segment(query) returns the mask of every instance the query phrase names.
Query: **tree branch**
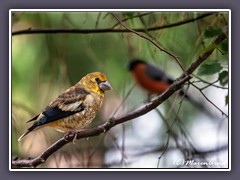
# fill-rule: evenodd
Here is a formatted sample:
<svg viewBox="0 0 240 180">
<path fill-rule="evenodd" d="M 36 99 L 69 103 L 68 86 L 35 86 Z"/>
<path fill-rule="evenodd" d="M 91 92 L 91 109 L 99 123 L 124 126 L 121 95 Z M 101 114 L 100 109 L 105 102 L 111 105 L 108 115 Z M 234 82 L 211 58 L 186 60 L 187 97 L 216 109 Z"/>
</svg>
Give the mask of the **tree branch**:
<svg viewBox="0 0 240 180">
<path fill-rule="evenodd" d="M 79 34 L 100 33 L 129 33 L 129 30 L 125 29 L 115 29 L 111 28 L 93 29 L 35 29 L 30 28 L 22 30 L 12 32 L 12 36 L 19 35 L 41 34 L 48 34 L 67 33 L 75 33 Z M 177 26 L 183 25 L 188 23 L 193 22 L 198 20 L 212 15 L 217 13 L 219 12 L 209 12 L 211 13 L 206 13 L 198 16 L 198 17 L 187 20 L 179 21 L 179 22 L 166 25 L 153 27 L 147 28 L 142 28 L 132 29 L 135 31 L 139 32 L 154 31 L 163 29 L 170 28 Z"/>
<path fill-rule="evenodd" d="M 203 93 L 202 89 L 198 88 L 195 84 L 191 83 L 192 86 L 199 90 L 203 97 L 211 104 L 219 111 L 223 114 L 221 115 L 225 115 L 227 117 L 229 116 L 225 113 L 215 104 Z"/>
<path fill-rule="evenodd" d="M 205 86 L 202 88 L 200 89 L 203 90 L 210 86 L 222 89 L 227 90 L 228 90 L 228 87 L 220 86 L 214 84 L 216 83 L 220 80 L 218 79 L 212 82 L 209 82 L 195 75 L 193 76 L 199 80 L 198 82 L 194 82 L 196 83 L 201 82 L 207 84 L 207 86 Z"/>
<path fill-rule="evenodd" d="M 171 96 L 174 92 L 180 89 L 184 84 L 186 82 L 192 77 L 188 76 L 193 73 L 196 68 L 202 63 L 211 55 L 214 50 L 215 49 L 210 49 L 197 58 L 190 66 L 186 71 L 187 73 L 182 74 L 164 93 L 160 95 L 150 102 L 139 108 L 119 117 L 113 117 L 103 124 L 97 127 L 90 129 L 83 130 L 78 132 L 77 139 L 85 138 L 88 137 L 97 136 L 108 131 L 109 130 L 113 127 L 117 125 L 133 119 L 145 114 L 156 108 L 158 106 Z M 29 167 L 36 167 L 41 164 L 45 162 L 49 156 L 50 156 L 66 144 L 72 141 L 74 137 L 74 135 L 70 135 L 67 140 L 67 141 L 62 138 L 57 141 L 53 144 L 46 150 L 40 155 L 34 159 L 14 160 L 12 160 L 12 168 Z M 226 38 L 226 34 L 221 34 L 213 41 L 213 45 L 217 45 Z"/>
</svg>

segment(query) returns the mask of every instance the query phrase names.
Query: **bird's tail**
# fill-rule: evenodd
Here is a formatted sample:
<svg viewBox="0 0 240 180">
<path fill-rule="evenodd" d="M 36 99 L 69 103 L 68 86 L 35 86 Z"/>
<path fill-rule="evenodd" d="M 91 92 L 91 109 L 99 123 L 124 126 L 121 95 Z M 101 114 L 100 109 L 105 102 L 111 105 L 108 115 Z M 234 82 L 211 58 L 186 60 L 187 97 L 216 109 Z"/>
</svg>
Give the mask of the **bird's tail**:
<svg viewBox="0 0 240 180">
<path fill-rule="evenodd" d="M 19 137 L 18 141 L 21 141 L 23 137 L 25 137 L 28 133 L 32 132 L 32 131 L 37 129 L 37 124 L 36 123 L 34 124 L 30 127 Z"/>
<path fill-rule="evenodd" d="M 18 141 L 21 141 L 23 138 L 25 136 L 32 131 L 28 130 L 22 134 L 19 138 Z"/>
<path fill-rule="evenodd" d="M 216 114 L 215 114 L 208 108 L 203 103 L 199 102 L 190 96 L 189 95 L 189 94 L 185 92 L 182 90 L 181 90 L 179 94 L 182 96 L 183 96 L 195 107 L 202 112 L 209 116 L 213 118 L 217 118 Z"/>
</svg>

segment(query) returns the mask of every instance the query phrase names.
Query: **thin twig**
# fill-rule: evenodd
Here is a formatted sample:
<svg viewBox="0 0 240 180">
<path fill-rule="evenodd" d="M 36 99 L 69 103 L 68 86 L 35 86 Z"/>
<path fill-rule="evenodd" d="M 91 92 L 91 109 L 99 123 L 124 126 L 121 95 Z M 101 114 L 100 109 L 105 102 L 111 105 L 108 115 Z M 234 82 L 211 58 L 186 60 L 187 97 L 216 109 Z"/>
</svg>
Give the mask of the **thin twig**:
<svg viewBox="0 0 240 180">
<path fill-rule="evenodd" d="M 214 84 L 218 82 L 218 80 L 213 81 L 215 82 L 210 83 L 205 86 L 199 89 L 202 91 L 207 88 L 214 85 Z"/>
<path fill-rule="evenodd" d="M 179 65 L 183 71 L 184 72 L 185 72 L 185 68 L 184 67 L 180 61 L 178 57 L 171 52 L 161 47 L 163 49 L 159 49 L 162 51 L 173 57 Z M 158 38 L 153 37 L 148 31 L 145 31 L 145 35 L 146 34 L 160 45 L 160 42 L 156 39 Z M 140 17 L 141 22 L 144 24 L 145 27 L 146 25 L 142 17 Z"/>
<path fill-rule="evenodd" d="M 130 28 L 123 23 L 121 19 L 118 18 L 115 14 L 111 12 L 112 15 L 116 18 L 118 22 L 120 22 L 122 26 L 123 26 L 128 30 L 133 33 L 147 40 L 157 47 L 159 49 L 167 54 L 171 56 L 175 59 L 176 59 L 177 62 L 183 71 L 184 73 L 185 71 L 185 69 L 180 62 L 177 57 L 178 56 L 176 56 L 172 53 L 170 51 L 166 50 L 163 48 L 157 43 L 153 40 L 138 32 L 139 31 L 135 31 L 135 30 Z"/>
<path fill-rule="evenodd" d="M 177 112 L 175 115 L 175 117 L 172 123 L 170 124 L 172 125 L 168 125 L 168 124 L 164 117 L 158 109 L 157 111 L 160 115 L 166 124 L 168 128 L 168 133 L 169 133 L 166 144 L 166 147 L 161 154 L 158 159 L 157 167 L 159 167 L 160 161 L 163 156 L 167 150 L 169 145 L 170 135 L 173 135 L 173 125 L 177 122 L 181 107 L 182 107 L 182 103 L 184 98 L 183 96 L 182 98 L 179 105 Z M 180 146 L 177 139 L 177 135 L 175 135 L 173 136 L 176 143 L 177 147 L 179 147 L 181 151 L 183 151 L 183 155 L 185 156 L 185 153 L 184 152 Z"/>
<path fill-rule="evenodd" d="M 226 145 L 223 145 L 217 148 L 214 148 L 206 150 L 202 150 L 192 151 L 192 154 L 196 156 L 199 156 L 212 154 L 220 152 L 227 150 L 228 150 L 228 144 L 224 144 Z M 133 154 L 128 154 L 128 156 L 132 157 L 136 157 L 134 158 L 141 156 L 152 153 L 156 153 L 163 152 L 165 149 L 165 145 L 160 147 L 154 148 L 152 148 L 152 149 L 137 153 Z M 179 150 L 179 148 L 174 146 L 169 146 L 168 149 L 168 151 L 177 150 Z M 141 147 L 131 147 L 137 149 Z"/>
<path fill-rule="evenodd" d="M 120 125 L 122 125 L 122 140 L 121 155 L 121 159 L 120 163 L 122 166 L 125 162 L 126 155 L 125 154 L 125 134 L 126 136 L 125 131 L 125 124 L 124 123 Z"/>
<path fill-rule="evenodd" d="M 161 159 L 167 150 L 169 145 L 170 137 L 170 135 L 168 135 L 166 143 L 162 152 L 158 158 L 157 167 L 158 168 L 159 168 L 160 162 Z"/>
<path fill-rule="evenodd" d="M 205 80 L 204 80 L 201 78 L 195 75 L 193 75 L 194 77 L 200 80 L 200 82 L 202 82 L 209 85 L 217 88 L 224 89 L 228 90 L 228 87 L 225 87 L 216 85 L 214 84 L 220 80 L 215 80 L 215 81 L 211 83 Z M 208 86 L 207 85 L 207 87 L 208 87 Z M 204 89 L 205 89 L 205 88 L 204 87 Z M 203 89 L 202 88 L 202 90 L 203 90 Z"/>
<path fill-rule="evenodd" d="M 95 29 L 97 29 L 101 15 L 101 12 L 99 12 L 97 18 L 95 25 Z"/>
<path fill-rule="evenodd" d="M 177 148 L 182 149 L 180 146 L 179 141 L 178 143 L 178 138 L 177 134 L 173 131 L 172 132 L 172 128 L 168 123 L 168 119 L 165 118 L 159 109 L 156 108 L 156 111 L 158 114 L 162 119 L 166 126 L 168 131 L 166 132 L 168 133 L 167 140 L 161 153 L 159 157 L 158 156 L 157 168 L 159 168 L 160 161 L 163 156 L 168 149 L 169 145 L 170 137 L 171 135 L 174 140 L 176 144 Z"/>
<path fill-rule="evenodd" d="M 96 145 L 96 149 L 95 147 L 94 149 L 91 153 L 90 151 L 90 155 L 89 153 L 87 160 L 88 158 L 87 167 L 90 167 L 90 163 L 92 158 L 96 152 L 101 148 L 98 148 L 102 146 L 100 145 L 102 145 L 104 140 L 106 136 L 106 135 L 105 133 L 99 142 L 97 147 Z"/>
<path fill-rule="evenodd" d="M 198 87 L 194 84 L 190 82 L 192 86 L 199 90 L 200 92 L 209 103 L 211 104 L 223 114 L 221 115 L 225 115 L 227 117 L 229 116 L 225 113 L 216 105 L 202 92 L 201 88 Z"/>
<path fill-rule="evenodd" d="M 228 150 L 228 144 L 227 144 L 218 148 L 214 148 L 206 150 L 200 151 L 193 151 L 192 153 L 195 157 L 197 156 L 201 157 L 204 156 L 208 156 L 214 154 L 223 152 Z M 137 153 L 133 154 L 129 154 L 128 152 L 128 156 L 137 160 L 138 158 L 148 154 L 158 153 L 164 151 L 165 147 L 166 146 L 162 146 L 158 147 L 149 149 L 151 150 L 147 150 Z M 115 167 L 119 164 L 118 161 L 118 160 L 114 161 L 110 162 L 112 163 L 104 164 L 102 167 L 104 168 Z M 176 147 L 170 146 L 169 148 L 168 146 L 168 151 L 176 151 L 180 150 Z M 131 162 L 127 162 L 127 165 L 130 166 L 133 162 L 132 160 Z M 188 166 L 187 165 L 183 163 L 178 167 L 186 166 Z M 138 149 L 143 147 L 131 147 L 134 149 Z M 209 162 L 209 160 L 204 160 L 204 162 Z M 225 165 L 221 166 L 224 167 L 224 166 Z M 220 160 L 219 162 L 221 162 Z M 189 166 L 191 166 L 190 164 Z M 214 164 L 213 165 L 214 167 Z"/>
<path fill-rule="evenodd" d="M 153 13 L 154 12 L 146 12 L 148 13 L 144 13 L 140 14 L 130 17 L 123 19 L 122 18 L 122 22 L 124 22 L 135 18 L 139 18 Z M 112 26 L 112 29 L 116 28 L 120 23 L 119 21 L 117 24 L 116 22 L 116 24 Z"/>
<path fill-rule="evenodd" d="M 127 93 L 126 96 L 125 96 L 120 104 L 119 106 L 118 104 L 118 106 L 112 114 L 111 117 L 114 117 L 119 110 L 124 104 L 131 93 L 135 86 L 135 85 L 134 83 Z"/>
</svg>

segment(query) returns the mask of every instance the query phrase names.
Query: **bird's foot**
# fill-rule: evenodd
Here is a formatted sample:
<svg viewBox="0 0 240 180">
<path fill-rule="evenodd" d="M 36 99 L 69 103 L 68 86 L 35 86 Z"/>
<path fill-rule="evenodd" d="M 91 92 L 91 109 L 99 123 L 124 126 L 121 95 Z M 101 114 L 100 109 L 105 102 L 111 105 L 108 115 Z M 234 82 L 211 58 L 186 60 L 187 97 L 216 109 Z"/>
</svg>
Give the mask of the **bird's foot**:
<svg viewBox="0 0 240 180">
<path fill-rule="evenodd" d="M 77 140 L 77 138 L 79 131 L 76 131 L 74 137 L 72 141 L 72 142 L 74 145 Z"/>
<path fill-rule="evenodd" d="M 78 133 L 75 131 L 69 131 L 68 133 L 63 136 L 65 137 L 63 137 L 65 141 L 69 141 L 68 140 L 71 135 L 74 135 L 74 137 L 72 141 L 73 144 L 75 144 L 75 141 L 76 143 Z"/>
</svg>

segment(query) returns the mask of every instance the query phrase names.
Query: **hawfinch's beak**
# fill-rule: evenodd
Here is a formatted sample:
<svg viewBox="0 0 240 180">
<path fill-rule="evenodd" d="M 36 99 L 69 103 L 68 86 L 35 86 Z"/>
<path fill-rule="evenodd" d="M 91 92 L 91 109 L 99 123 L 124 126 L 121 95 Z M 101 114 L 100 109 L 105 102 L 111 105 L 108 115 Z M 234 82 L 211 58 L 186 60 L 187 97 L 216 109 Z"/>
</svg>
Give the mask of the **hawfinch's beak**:
<svg viewBox="0 0 240 180">
<path fill-rule="evenodd" d="M 102 81 L 99 85 L 99 87 L 102 91 L 111 90 L 112 88 L 109 82 L 107 81 L 103 82 Z"/>
</svg>

